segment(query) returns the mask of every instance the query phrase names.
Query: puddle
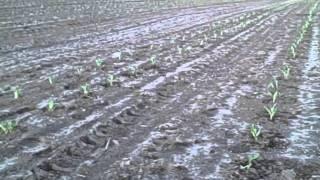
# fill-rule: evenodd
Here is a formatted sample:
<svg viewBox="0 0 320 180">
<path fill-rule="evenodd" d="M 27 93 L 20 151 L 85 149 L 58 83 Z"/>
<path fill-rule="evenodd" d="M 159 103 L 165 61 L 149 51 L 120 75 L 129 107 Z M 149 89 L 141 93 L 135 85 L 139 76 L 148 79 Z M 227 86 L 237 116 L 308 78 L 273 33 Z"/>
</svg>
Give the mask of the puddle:
<svg viewBox="0 0 320 180">
<path fill-rule="evenodd" d="M 320 134 L 320 113 L 319 109 L 320 99 L 320 70 L 319 47 L 319 27 L 315 26 L 312 29 L 312 35 L 311 46 L 309 50 L 308 59 L 303 71 L 303 84 L 298 87 L 300 91 L 298 96 L 298 100 L 301 105 L 297 108 L 301 109 L 301 113 L 294 119 L 290 120 L 291 124 L 290 131 L 291 131 L 289 139 L 291 141 L 291 145 L 286 153 L 286 156 L 303 160 L 310 159 L 319 158 L 320 148 L 320 144 L 319 140 Z"/>
<path fill-rule="evenodd" d="M 34 153 L 39 152 L 48 148 L 48 146 L 44 144 L 40 144 L 36 146 L 31 148 L 27 148 L 21 152 L 25 153 L 32 153 L 30 154 Z"/>
<path fill-rule="evenodd" d="M 204 159 L 209 156 L 210 156 L 210 153 L 213 147 L 217 146 L 215 145 L 210 143 L 207 143 L 203 144 L 195 144 L 185 150 L 184 154 L 177 154 L 173 156 L 173 160 L 176 164 L 183 165 L 187 166 L 190 171 L 192 172 L 192 176 L 196 177 L 200 175 L 200 172 L 202 168 L 203 167 L 199 166 L 198 161 L 202 159 L 203 157 Z M 194 159 L 198 159 L 197 161 L 193 161 Z M 185 163 L 188 162 L 188 164 Z"/>
<path fill-rule="evenodd" d="M 17 162 L 18 158 L 16 157 L 12 157 L 14 158 L 7 159 L 2 162 L 0 162 L 0 172 L 4 170 L 10 166 L 12 166 Z"/>
</svg>

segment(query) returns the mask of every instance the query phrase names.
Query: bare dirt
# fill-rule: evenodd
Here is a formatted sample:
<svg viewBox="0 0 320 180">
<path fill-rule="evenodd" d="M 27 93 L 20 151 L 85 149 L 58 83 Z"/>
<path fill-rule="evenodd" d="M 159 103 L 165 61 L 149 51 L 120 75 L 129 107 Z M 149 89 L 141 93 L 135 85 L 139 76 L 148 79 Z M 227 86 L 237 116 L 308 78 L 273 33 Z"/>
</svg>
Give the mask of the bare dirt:
<svg viewBox="0 0 320 180">
<path fill-rule="evenodd" d="M 181 3 L 173 1 L 102 1 L 77 1 L 60 2 L 27 2 L 5 1 L 0 3 L 0 36 L 1 40 L 0 51 L 0 121 L 15 120 L 18 125 L 16 130 L 8 135 L 0 134 L 0 179 L 62 179 L 88 179 L 92 180 L 109 179 L 182 179 L 187 180 L 254 179 L 286 180 L 297 179 L 320 179 L 320 114 L 319 57 L 320 25 L 319 12 L 315 15 L 314 20 L 298 50 L 296 59 L 292 59 L 288 53 L 291 45 L 308 16 L 309 9 L 317 1 L 271 1 L 205 2 Z M 279 111 L 274 120 L 269 120 L 264 107 L 270 105 L 271 100 L 267 93 L 267 85 L 276 75 L 279 82 L 280 97 L 277 101 Z M 250 124 L 258 124 L 263 130 L 257 142 L 250 135 Z M 259 153 L 259 157 L 247 172 L 239 167 L 246 164 L 248 155 Z M 287 63 L 291 68 L 290 79 L 283 79 L 280 69 Z M 14 100 L 11 89 L 14 85 L 21 87 L 22 97 Z M 53 112 L 47 112 L 48 99 L 54 99 L 56 106 Z M 117 79 L 111 87 L 107 80 L 111 73 Z M 89 84 L 89 95 L 84 95 L 80 87 Z M 96 59 L 104 60 L 101 68 L 96 65 Z M 151 65 L 150 57 L 155 57 L 156 63 Z M 49 76 L 54 80 L 51 86 L 48 81 Z"/>
</svg>

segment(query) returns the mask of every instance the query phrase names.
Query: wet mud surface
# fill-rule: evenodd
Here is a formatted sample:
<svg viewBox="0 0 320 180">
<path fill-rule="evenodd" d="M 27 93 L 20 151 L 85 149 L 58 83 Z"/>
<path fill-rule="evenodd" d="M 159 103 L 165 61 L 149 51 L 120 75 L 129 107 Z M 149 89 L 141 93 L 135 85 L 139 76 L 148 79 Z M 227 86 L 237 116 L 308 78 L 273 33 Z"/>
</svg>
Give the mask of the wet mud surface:
<svg viewBox="0 0 320 180">
<path fill-rule="evenodd" d="M 27 16 L 18 21 L 9 15 L 2 17 L 0 34 L 5 43 L 0 46 L 0 121 L 16 121 L 17 127 L 12 133 L 0 134 L 0 179 L 59 179 L 63 180 L 72 179 L 155 179 L 206 179 L 210 180 L 231 179 L 320 179 L 320 113 L 319 109 L 320 99 L 320 61 L 319 57 L 320 25 L 318 8 L 294 59 L 289 55 L 290 47 L 308 17 L 309 10 L 317 1 L 266 1 L 203 3 L 184 4 L 152 1 L 132 1 L 120 4 L 115 1 L 96 10 L 96 14 L 88 14 L 90 4 L 70 1 L 70 9 L 62 9 L 60 15 L 52 19 L 44 17 L 36 22 L 29 22 Z M 278 80 L 280 96 L 277 100 L 278 112 L 271 121 L 264 107 L 272 105 L 272 99 L 267 93 L 268 85 L 274 76 Z M 39 9 L 38 3 L 16 4 L 3 2 L 0 12 L 4 14 L 14 7 L 17 18 L 19 8 Z M 250 133 L 251 124 L 257 124 L 261 129 L 261 134 L 256 142 Z M 260 154 L 248 170 L 242 169 L 251 154 Z M 292 68 L 289 78 L 284 78 L 280 70 L 286 64 Z M 11 87 L 20 87 L 22 96 L 15 99 Z M 101 18 L 98 12 L 107 13 L 108 8 L 119 9 Z M 55 103 L 54 111 L 49 111 L 47 106 L 52 99 Z M 47 3 L 46 8 L 60 5 Z M 88 95 L 82 90 L 86 84 Z M 35 12 L 34 17 L 41 17 Z M 97 65 L 98 58 L 102 63 Z M 96 3 L 103 4 L 104 0 Z"/>
</svg>

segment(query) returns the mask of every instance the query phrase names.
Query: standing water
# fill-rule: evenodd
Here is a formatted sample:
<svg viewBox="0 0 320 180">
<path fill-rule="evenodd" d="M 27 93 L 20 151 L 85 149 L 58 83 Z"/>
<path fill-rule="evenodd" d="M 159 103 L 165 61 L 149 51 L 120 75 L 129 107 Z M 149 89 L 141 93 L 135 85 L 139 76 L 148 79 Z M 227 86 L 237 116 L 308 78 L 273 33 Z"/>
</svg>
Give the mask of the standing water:
<svg viewBox="0 0 320 180">
<path fill-rule="evenodd" d="M 319 26 L 314 26 L 312 30 L 312 37 L 311 44 L 308 55 L 308 60 L 303 70 L 303 84 L 299 86 L 299 90 L 298 101 L 300 105 L 299 108 L 301 112 L 296 119 L 290 120 L 291 124 L 291 128 L 290 129 L 291 133 L 290 137 L 291 145 L 286 154 L 290 157 L 297 158 L 303 160 L 312 159 L 316 159 L 320 157 L 320 143 L 319 139 L 320 135 L 320 70 L 319 47 Z"/>
</svg>

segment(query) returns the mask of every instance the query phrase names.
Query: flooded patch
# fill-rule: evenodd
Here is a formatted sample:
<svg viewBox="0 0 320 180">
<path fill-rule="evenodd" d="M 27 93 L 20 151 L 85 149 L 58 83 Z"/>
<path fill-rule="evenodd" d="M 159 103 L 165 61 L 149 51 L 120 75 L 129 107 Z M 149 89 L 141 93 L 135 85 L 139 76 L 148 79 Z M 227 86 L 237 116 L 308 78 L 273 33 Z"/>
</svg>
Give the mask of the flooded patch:
<svg viewBox="0 0 320 180">
<path fill-rule="evenodd" d="M 13 158 L 6 159 L 0 163 L 0 172 L 11 166 L 15 165 L 18 160 L 18 159 L 17 157 L 13 157 Z"/>
</svg>

